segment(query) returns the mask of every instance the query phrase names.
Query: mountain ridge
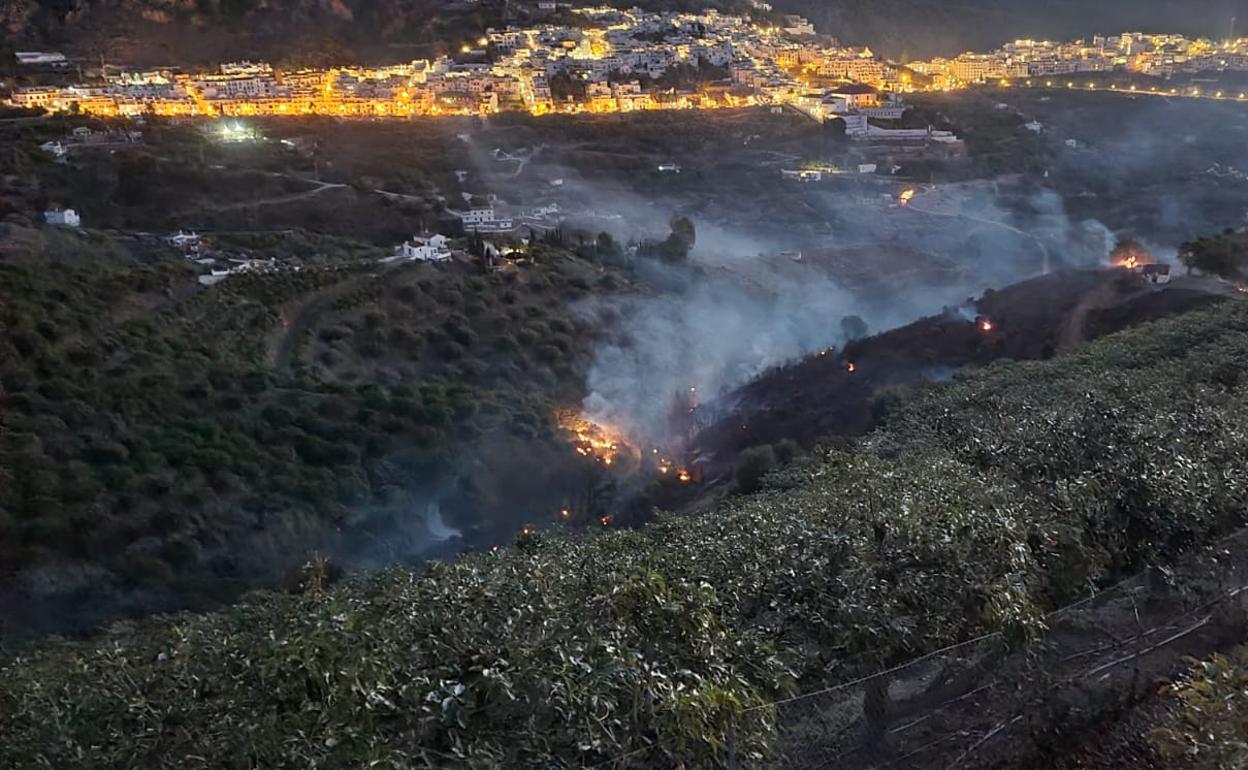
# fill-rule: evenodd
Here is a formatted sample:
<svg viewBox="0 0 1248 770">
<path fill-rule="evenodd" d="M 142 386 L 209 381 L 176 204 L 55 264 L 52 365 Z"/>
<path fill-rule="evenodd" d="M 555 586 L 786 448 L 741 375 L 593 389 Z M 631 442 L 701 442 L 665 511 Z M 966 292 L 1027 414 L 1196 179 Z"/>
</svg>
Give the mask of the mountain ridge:
<svg viewBox="0 0 1248 770">
<path fill-rule="evenodd" d="M 492 26 L 543 18 L 533 6 L 495 0 L 463 5 L 417 0 L 9 0 L 0 11 L 0 23 L 18 48 L 60 47 L 88 59 L 105 58 L 138 65 L 205 63 L 251 57 L 307 62 L 340 60 L 385 61 L 445 52 L 447 46 Z M 806 15 L 822 33 L 833 35 L 848 44 L 869 45 L 889 57 L 905 60 L 990 48 L 1020 37 L 1076 38 L 1137 29 L 1221 38 L 1231 34 L 1236 15 L 1248 25 L 1248 0 L 1196 0 L 1186 3 L 1109 0 L 1093 5 L 1066 1 L 1039 6 L 1019 0 L 962 0 L 954 4 L 927 0 L 837 0 L 774 0 L 776 11 Z M 749 7 L 740 0 L 717 0 L 701 3 L 678 0 L 650 0 L 639 4 L 649 8 L 681 10 L 697 7 L 717 7 L 724 11 L 743 12 Z M 617 5 L 632 6 L 631 0 L 618 0 Z"/>
</svg>

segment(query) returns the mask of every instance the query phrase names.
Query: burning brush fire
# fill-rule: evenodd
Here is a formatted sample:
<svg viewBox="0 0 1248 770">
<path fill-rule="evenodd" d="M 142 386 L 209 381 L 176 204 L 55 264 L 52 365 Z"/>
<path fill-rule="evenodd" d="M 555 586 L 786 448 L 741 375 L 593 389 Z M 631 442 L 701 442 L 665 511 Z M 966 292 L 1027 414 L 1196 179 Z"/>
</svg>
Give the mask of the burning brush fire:
<svg viewBox="0 0 1248 770">
<path fill-rule="evenodd" d="M 900 193 L 898 201 L 900 206 L 907 206 L 916 194 L 915 190 L 911 188 Z"/>
<path fill-rule="evenodd" d="M 694 473 L 689 469 L 681 466 L 656 447 L 651 450 L 651 456 L 644 461 L 622 432 L 603 424 L 592 421 L 574 412 L 565 410 L 557 413 L 557 425 L 568 434 L 571 445 L 578 454 L 609 468 L 618 468 L 620 472 L 630 473 L 640 468 L 651 468 L 660 476 L 674 479 L 684 484 L 694 481 Z"/>
<path fill-rule="evenodd" d="M 609 467 L 616 462 L 623 450 L 627 448 L 624 437 L 614 430 L 606 426 L 590 421 L 571 411 L 562 411 L 557 414 L 557 422 L 560 428 L 573 436 L 571 442 L 576 451 L 583 456 L 591 458 Z"/>
</svg>

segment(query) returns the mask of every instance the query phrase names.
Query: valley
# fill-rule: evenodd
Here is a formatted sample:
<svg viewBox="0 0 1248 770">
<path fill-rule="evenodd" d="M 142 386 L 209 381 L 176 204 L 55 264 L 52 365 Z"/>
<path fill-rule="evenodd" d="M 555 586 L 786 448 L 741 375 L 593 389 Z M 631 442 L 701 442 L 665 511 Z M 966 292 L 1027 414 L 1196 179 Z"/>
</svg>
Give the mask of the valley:
<svg viewBox="0 0 1248 770">
<path fill-rule="evenodd" d="M 1244 663 L 1243 550 L 1248 425 L 1241 363 L 1248 354 L 1248 186 L 1240 172 L 1248 112 L 1238 101 L 989 84 L 908 94 L 887 134 L 857 133 L 781 104 L 536 115 L 521 110 L 403 117 L 108 115 L 66 110 L 0 121 L 0 727 L 2 767 L 1010 767 L 1175 767 L 1211 730 L 1233 747 Z M 438 16 L 430 38 L 472 26 L 459 13 Z M 1197 710 L 1210 691 L 1231 706 L 1217 719 Z"/>
</svg>

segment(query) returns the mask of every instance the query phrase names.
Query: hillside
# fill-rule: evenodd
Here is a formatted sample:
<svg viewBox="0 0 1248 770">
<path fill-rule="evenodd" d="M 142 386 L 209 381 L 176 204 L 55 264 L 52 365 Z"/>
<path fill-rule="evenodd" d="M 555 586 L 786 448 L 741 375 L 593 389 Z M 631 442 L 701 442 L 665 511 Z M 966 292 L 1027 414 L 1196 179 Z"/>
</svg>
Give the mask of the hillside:
<svg viewBox="0 0 1248 770">
<path fill-rule="evenodd" d="M 0 8 L 0 22 L 20 48 L 58 47 L 89 59 L 155 65 L 206 63 L 249 57 L 308 63 L 341 61 L 344 57 L 373 62 L 421 57 L 477 36 L 488 27 L 540 18 L 535 3 L 481 2 L 448 3 L 431 0 L 268 0 L 121 0 L 12 0 Z M 902 58 L 951 55 L 966 49 L 985 49 L 1019 37 L 1068 39 L 1133 29 L 1222 37 L 1229 31 L 1231 16 L 1248 17 L 1243 0 L 1194 0 L 1180 5 L 1162 0 L 1106 0 L 1093 4 L 1062 1 L 1041 6 L 1022 0 L 961 0 L 955 4 L 928 0 L 776 0 L 776 10 L 807 15 L 822 33 L 834 35 L 851 44 L 866 44 L 887 55 Z M 749 5 L 739 0 L 649 0 L 639 3 L 631 1 L 618 5 L 676 9 L 714 7 L 742 13 Z"/>
<path fill-rule="evenodd" d="M 328 588 L 314 563 L 299 594 L 266 594 L 219 614 L 166 617 L 120 626 L 96 641 L 51 644 L 0 669 L 0 764 L 8 766 L 386 766 L 425 767 L 714 766 L 727 762 L 728 745 L 739 760 L 761 765 L 775 745 L 774 709 L 757 707 L 790 693 L 848 680 L 948 644 L 996 630 L 1012 648 L 1044 635 L 1046 612 L 1144 567 L 1183 558 L 1244 523 L 1248 421 L 1242 363 L 1248 352 L 1248 304 L 1227 302 L 1180 317 L 1139 326 L 1044 362 L 998 363 L 910 393 L 890 406 L 885 423 L 850 451 L 823 451 L 771 478 L 760 494 L 735 498 L 700 516 L 664 518 L 641 530 L 575 537 L 551 533 L 527 533 L 497 554 L 474 554 L 415 574 L 395 569 Z"/>
<path fill-rule="evenodd" d="M 996 361 L 1047 359 L 1084 342 L 1148 321 L 1223 301 L 1226 297 L 1203 281 L 1181 278 L 1166 287 L 1150 286 L 1131 272 L 1120 270 L 1057 271 L 991 291 L 961 306 L 879 334 L 849 342 L 840 351 L 831 349 L 770 371 L 704 408 L 717 419 L 696 437 L 694 448 L 712 474 L 732 469 L 739 453 L 749 447 L 789 440 L 808 446 L 829 435 L 859 435 L 871 429 L 887 408 L 893 388 L 949 379 L 966 366 L 985 366 Z"/>
<path fill-rule="evenodd" d="M 373 260 L 306 262 L 302 270 L 238 275 L 215 287 L 199 287 L 186 260 L 126 265 L 92 243 L 107 236 L 66 236 L 61 250 L 77 254 L 78 264 L 0 265 L 0 575 L 0 618 L 12 632 L 86 629 L 118 616 L 215 604 L 259 584 L 272 585 L 317 550 L 353 564 L 416 558 L 431 548 L 419 514 L 431 502 L 442 501 L 444 519 L 468 542 L 492 542 L 495 531 L 514 532 L 516 512 L 557 511 L 580 482 L 551 418 L 555 408 L 581 398 L 578 373 L 589 364 L 593 318 L 570 316 L 570 305 L 590 292 L 610 293 L 613 277 L 561 249 L 536 246 L 525 266 L 488 275 L 469 265 L 381 267 Z M 530 487 L 510 483 L 509 472 L 529 479 Z"/>
</svg>

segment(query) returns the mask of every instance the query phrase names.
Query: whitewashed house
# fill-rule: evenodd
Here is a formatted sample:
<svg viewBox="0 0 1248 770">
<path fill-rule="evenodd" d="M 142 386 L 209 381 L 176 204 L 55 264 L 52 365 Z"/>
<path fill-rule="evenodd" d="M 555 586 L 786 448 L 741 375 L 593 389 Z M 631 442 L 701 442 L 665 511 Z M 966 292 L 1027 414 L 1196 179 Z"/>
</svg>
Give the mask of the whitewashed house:
<svg viewBox="0 0 1248 770">
<path fill-rule="evenodd" d="M 177 234 L 166 237 L 166 242 L 181 252 L 185 256 L 191 259 L 197 259 L 200 255 L 200 237 L 196 232 L 186 233 L 180 229 Z"/>
<path fill-rule="evenodd" d="M 414 237 L 397 248 L 394 260 L 399 261 L 445 262 L 451 260 L 451 252 L 449 246 L 449 239 L 445 236 L 437 234 L 426 238 Z"/>
<path fill-rule="evenodd" d="M 80 227 L 80 218 L 76 211 L 72 209 L 52 209 L 44 212 L 43 216 L 46 223 L 50 225 L 76 228 Z"/>
<path fill-rule="evenodd" d="M 59 141 L 48 141 L 39 145 L 40 150 L 56 158 L 63 158 L 68 152 L 67 148 Z"/>
</svg>

